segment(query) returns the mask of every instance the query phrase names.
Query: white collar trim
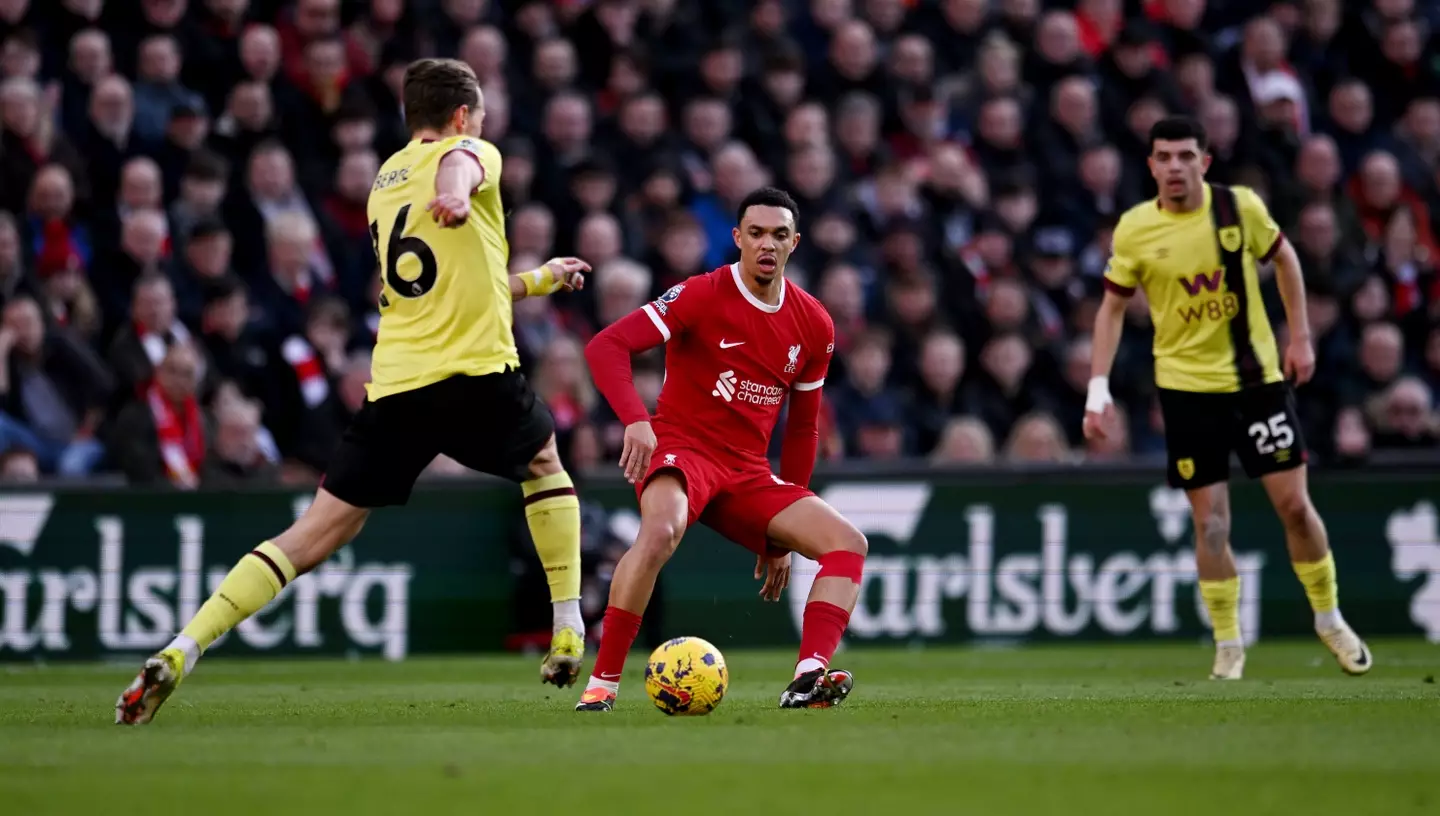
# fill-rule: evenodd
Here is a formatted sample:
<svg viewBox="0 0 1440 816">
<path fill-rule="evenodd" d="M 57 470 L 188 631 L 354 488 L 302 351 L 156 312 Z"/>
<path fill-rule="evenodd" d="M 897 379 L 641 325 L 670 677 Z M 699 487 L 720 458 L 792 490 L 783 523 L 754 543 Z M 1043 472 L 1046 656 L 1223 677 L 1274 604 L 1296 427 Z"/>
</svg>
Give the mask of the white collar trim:
<svg viewBox="0 0 1440 816">
<path fill-rule="evenodd" d="M 780 281 L 780 289 L 778 301 L 773 306 L 762 301 L 753 294 L 744 283 L 739 270 L 739 262 L 730 265 L 733 280 L 740 292 L 751 305 L 760 310 L 767 313 L 776 313 L 782 308 L 786 291 L 786 280 L 782 277 Z"/>
</svg>

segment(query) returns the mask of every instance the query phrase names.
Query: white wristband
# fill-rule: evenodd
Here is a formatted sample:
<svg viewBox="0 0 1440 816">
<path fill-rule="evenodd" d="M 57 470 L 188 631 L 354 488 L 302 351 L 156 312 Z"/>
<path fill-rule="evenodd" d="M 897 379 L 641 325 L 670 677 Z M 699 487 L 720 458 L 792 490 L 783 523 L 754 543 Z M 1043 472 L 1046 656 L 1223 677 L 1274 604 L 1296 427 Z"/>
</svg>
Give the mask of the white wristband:
<svg viewBox="0 0 1440 816">
<path fill-rule="evenodd" d="M 1108 376 L 1095 376 L 1089 382 L 1085 411 L 1092 413 L 1102 413 L 1113 401 L 1109 387 Z"/>
</svg>

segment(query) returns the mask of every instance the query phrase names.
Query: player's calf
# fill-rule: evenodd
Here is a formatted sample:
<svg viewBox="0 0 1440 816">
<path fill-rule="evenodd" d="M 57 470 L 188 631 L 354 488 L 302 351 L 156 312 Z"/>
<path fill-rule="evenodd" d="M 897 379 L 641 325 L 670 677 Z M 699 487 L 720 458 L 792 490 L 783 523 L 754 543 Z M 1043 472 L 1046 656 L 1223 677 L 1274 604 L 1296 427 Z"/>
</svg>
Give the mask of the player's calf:
<svg viewBox="0 0 1440 816">
<path fill-rule="evenodd" d="M 561 464 L 553 432 L 540 451 L 533 456 L 528 466 L 528 478 L 522 482 L 527 522 L 534 547 L 545 571 L 552 602 L 552 642 L 541 668 L 542 682 L 562 687 L 573 685 L 580 675 L 584 656 L 585 626 L 580 606 L 581 583 L 580 504 L 572 480 Z"/>
<path fill-rule="evenodd" d="M 1301 582 L 1313 612 L 1315 632 L 1347 674 L 1358 675 L 1367 673 L 1373 666 L 1373 659 L 1368 647 L 1343 618 L 1339 609 L 1337 571 L 1325 527 L 1309 496 L 1306 468 L 1298 467 L 1264 475 L 1262 482 L 1286 531 L 1287 547 L 1297 579 Z"/>
<path fill-rule="evenodd" d="M 368 516 L 368 510 L 343 502 L 322 488 L 306 512 L 283 534 L 261 544 L 241 558 L 212 595 L 168 646 L 148 660 L 135 680 L 117 702 L 117 723 L 146 724 L 195 665 L 203 653 L 215 640 L 268 605 L 295 578 L 313 569 L 357 534 Z"/>
<path fill-rule="evenodd" d="M 853 683 L 848 672 L 829 670 L 829 663 L 838 647 L 857 599 L 868 545 L 865 536 L 846 519 L 818 497 L 809 496 L 788 507 L 772 519 L 767 532 L 773 540 L 819 564 L 820 569 L 814 581 L 804 610 L 800 648 L 791 686 L 781 696 L 781 707 L 809 707 L 811 700 L 827 700 L 826 705 L 832 705 L 844 699 Z M 830 683 L 830 674 L 844 675 L 845 682 Z"/>
<path fill-rule="evenodd" d="M 619 561 L 612 579 L 609 604 L 605 613 L 600 646 L 592 674 L 577 710 L 610 710 L 617 694 L 625 660 L 639 632 L 643 613 L 648 604 L 660 571 L 673 554 L 683 536 L 688 519 L 688 503 L 682 482 L 674 475 L 660 474 L 647 486 L 641 498 L 641 526 L 635 542 Z M 603 698 L 604 706 L 597 704 Z"/>
</svg>

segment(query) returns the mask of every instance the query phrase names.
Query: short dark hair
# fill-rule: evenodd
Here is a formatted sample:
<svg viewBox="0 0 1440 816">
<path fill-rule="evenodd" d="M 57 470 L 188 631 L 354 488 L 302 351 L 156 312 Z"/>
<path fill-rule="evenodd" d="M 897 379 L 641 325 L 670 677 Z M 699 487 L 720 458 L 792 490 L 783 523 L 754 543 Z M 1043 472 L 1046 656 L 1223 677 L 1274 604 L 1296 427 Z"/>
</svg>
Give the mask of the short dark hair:
<svg viewBox="0 0 1440 816">
<path fill-rule="evenodd" d="M 753 206 L 769 206 L 789 210 L 797 224 L 800 217 L 798 205 L 792 196 L 787 192 L 776 187 L 766 186 L 753 191 L 744 198 L 737 209 L 737 223 L 741 222 L 749 208 Z"/>
<path fill-rule="evenodd" d="M 479 106 L 479 86 L 473 70 L 460 60 L 426 58 L 411 63 L 405 73 L 403 84 L 403 103 L 407 128 L 412 132 L 424 129 L 442 129 L 460 106 L 467 106 L 473 110 Z"/>
<path fill-rule="evenodd" d="M 1208 151 L 1208 138 L 1203 126 L 1195 119 L 1189 116 L 1175 115 L 1163 118 L 1153 125 L 1149 134 L 1148 149 L 1153 152 L 1156 140 L 1177 141 L 1194 138 L 1201 151 Z"/>
<path fill-rule="evenodd" d="M 200 220 L 193 226 L 188 236 L 190 243 L 218 236 L 231 236 L 230 230 L 220 218 L 211 217 Z"/>
<path fill-rule="evenodd" d="M 192 153 L 185 171 L 185 176 L 195 180 L 225 182 L 229 174 L 229 165 L 225 158 L 213 151 L 202 148 Z"/>
<path fill-rule="evenodd" d="M 205 306 L 208 307 L 213 304 L 227 299 L 236 295 L 248 295 L 248 289 L 242 279 L 233 274 L 227 274 L 219 278 L 202 284 L 202 292 Z"/>
<path fill-rule="evenodd" d="M 306 323 L 307 327 L 314 325 L 329 325 L 330 327 L 348 331 L 351 319 L 350 309 L 344 300 L 333 296 L 325 296 L 313 302 L 307 310 Z"/>
</svg>

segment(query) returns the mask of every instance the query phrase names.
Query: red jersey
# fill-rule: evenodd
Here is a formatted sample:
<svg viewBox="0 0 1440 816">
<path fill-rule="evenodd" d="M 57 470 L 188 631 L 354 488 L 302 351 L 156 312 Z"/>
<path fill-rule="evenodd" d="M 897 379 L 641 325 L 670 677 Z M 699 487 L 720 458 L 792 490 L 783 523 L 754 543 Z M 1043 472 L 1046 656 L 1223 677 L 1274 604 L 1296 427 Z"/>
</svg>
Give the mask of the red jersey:
<svg viewBox="0 0 1440 816">
<path fill-rule="evenodd" d="M 834 325 L 826 310 L 815 297 L 782 278 L 778 304 L 771 306 L 756 298 L 745 286 L 737 263 L 689 279 L 642 308 L 666 345 L 666 376 L 653 422 L 657 436 L 667 441 L 682 439 L 716 455 L 746 463 L 765 463 L 771 436 L 788 392 L 817 390 L 823 385 L 834 346 Z"/>
</svg>

